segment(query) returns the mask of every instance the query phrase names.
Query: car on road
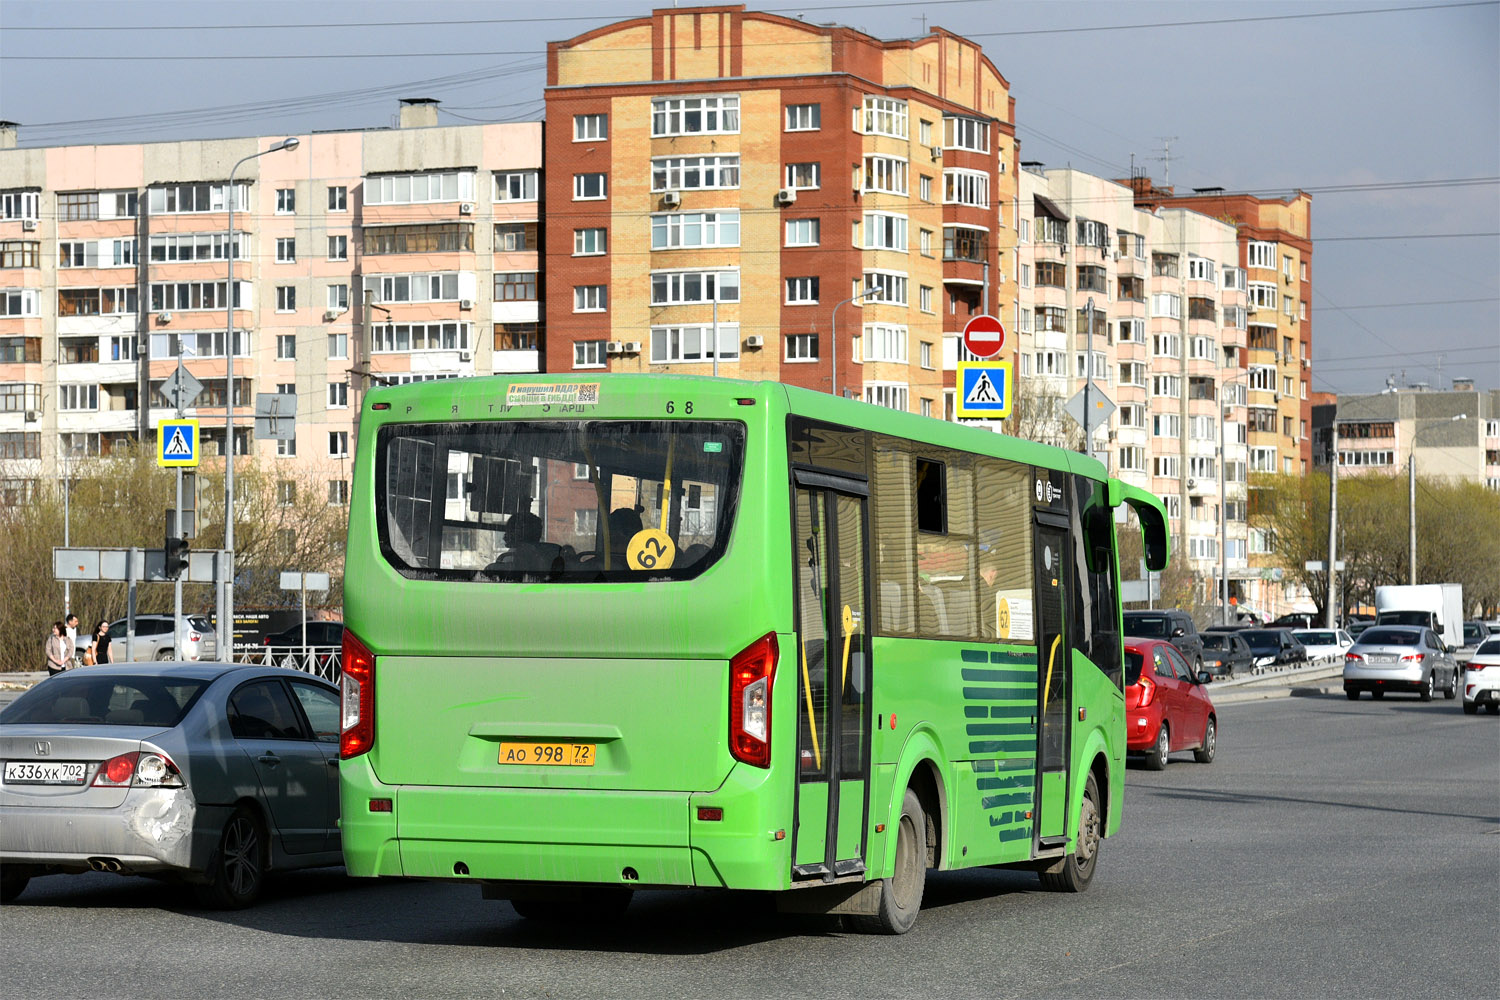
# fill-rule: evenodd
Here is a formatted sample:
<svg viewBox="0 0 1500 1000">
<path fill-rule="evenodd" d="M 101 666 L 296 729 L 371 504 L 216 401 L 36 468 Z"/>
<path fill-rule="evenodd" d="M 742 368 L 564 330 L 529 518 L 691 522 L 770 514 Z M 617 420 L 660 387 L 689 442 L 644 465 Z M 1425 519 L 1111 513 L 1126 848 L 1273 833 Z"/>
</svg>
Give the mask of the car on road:
<svg viewBox="0 0 1500 1000">
<path fill-rule="evenodd" d="M 1347 623 L 1346 630 L 1352 638 L 1357 639 L 1366 630 L 1374 625 L 1374 620 L 1357 619 Z"/>
<path fill-rule="evenodd" d="M 1230 678 L 1251 673 L 1253 666 L 1253 653 L 1243 637 L 1235 631 L 1224 631 L 1211 629 L 1200 634 L 1204 647 L 1204 666 L 1214 676 Z"/>
<path fill-rule="evenodd" d="M 1122 616 L 1124 631 L 1127 636 L 1162 639 L 1172 642 L 1196 671 L 1202 670 L 1204 661 L 1202 640 L 1192 618 L 1185 612 L 1173 608 L 1149 611 L 1125 611 Z"/>
<path fill-rule="evenodd" d="M 1431 700 L 1436 687 L 1441 685 L 1445 698 L 1455 698 L 1459 684 L 1459 667 L 1436 632 L 1427 627 L 1406 625 L 1378 625 L 1365 631 L 1345 654 L 1343 685 L 1348 700 L 1357 700 L 1362 691 L 1370 691 L 1372 698 L 1381 699 L 1389 690 L 1417 693 L 1423 701 Z"/>
<path fill-rule="evenodd" d="M 180 647 L 176 646 L 173 614 L 137 614 L 135 618 L 135 638 L 133 646 L 127 648 L 127 619 L 123 618 L 112 622 L 107 633 L 111 662 L 166 660 L 209 661 L 217 659 L 217 636 L 207 616 L 186 614 L 182 619 L 182 641 Z"/>
<path fill-rule="evenodd" d="M 1170 752 L 1192 750 L 1198 763 L 1211 763 L 1216 755 L 1217 731 L 1216 712 L 1207 691 L 1210 676 L 1207 671 L 1194 672 L 1177 648 L 1163 639 L 1127 638 L 1124 643 L 1126 662 L 1126 682 L 1127 752 L 1144 754 L 1146 768 L 1154 770 L 1165 769 Z"/>
<path fill-rule="evenodd" d="M 1476 714 L 1482 704 L 1490 714 L 1500 714 L 1500 636 L 1492 636 L 1481 643 L 1473 656 L 1465 665 L 1463 679 L 1463 709 L 1466 714 Z"/>
<path fill-rule="evenodd" d="M 340 690 L 316 677 L 290 670 L 219 663 L 118 663 L 65 672 L 40 682 L 0 712 L 0 902 L 11 903 L 35 877 L 91 871 L 171 877 L 191 884 L 203 905 L 236 909 L 256 901 L 269 871 L 343 864 L 338 830 Z"/>
<path fill-rule="evenodd" d="M 1352 636 L 1344 629 L 1293 629 L 1292 634 L 1304 645 L 1309 662 L 1316 663 L 1342 663 L 1344 654 L 1354 643 Z"/>
<path fill-rule="evenodd" d="M 1294 612 L 1280 616 L 1268 624 L 1268 627 L 1293 629 L 1317 627 L 1319 616 L 1314 612 Z"/>
<path fill-rule="evenodd" d="M 342 621 L 307 621 L 306 626 L 306 646 L 341 646 L 344 628 Z M 300 623 L 290 628 L 264 636 L 261 643 L 265 647 L 300 647 L 304 646 L 302 625 Z"/>
<path fill-rule="evenodd" d="M 1293 635 L 1292 630 L 1283 628 L 1264 628 L 1243 631 L 1239 633 L 1251 648 L 1254 659 L 1254 672 L 1262 672 L 1267 669 L 1302 666 L 1308 662 L 1306 647 Z"/>
<path fill-rule="evenodd" d="M 1460 645 L 1454 652 L 1455 659 L 1461 664 L 1467 662 L 1475 653 L 1479 645 L 1487 639 L 1490 633 L 1484 622 L 1480 621 L 1465 621 L 1462 626 L 1462 641 Z"/>
</svg>

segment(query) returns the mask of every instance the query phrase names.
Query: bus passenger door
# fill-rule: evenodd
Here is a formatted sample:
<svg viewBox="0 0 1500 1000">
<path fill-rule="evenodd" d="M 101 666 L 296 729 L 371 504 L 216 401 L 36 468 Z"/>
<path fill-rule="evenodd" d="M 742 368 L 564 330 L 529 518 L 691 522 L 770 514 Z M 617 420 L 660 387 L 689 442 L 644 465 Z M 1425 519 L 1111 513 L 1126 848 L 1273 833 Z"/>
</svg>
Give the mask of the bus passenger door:
<svg viewBox="0 0 1500 1000">
<path fill-rule="evenodd" d="M 798 645 L 796 659 L 798 717 L 796 818 L 792 848 L 794 880 L 830 880 L 865 872 L 865 832 L 868 826 L 870 643 L 871 618 L 868 606 L 868 529 L 864 485 L 830 476 L 800 473 L 793 497 Z"/>
<path fill-rule="evenodd" d="M 1067 519 L 1048 512 L 1038 512 L 1035 533 L 1034 556 L 1038 649 L 1038 784 L 1035 811 L 1035 849 L 1042 851 L 1064 846 L 1065 834 L 1069 749 L 1069 713 L 1071 658 L 1064 617 L 1067 605 Z"/>
</svg>

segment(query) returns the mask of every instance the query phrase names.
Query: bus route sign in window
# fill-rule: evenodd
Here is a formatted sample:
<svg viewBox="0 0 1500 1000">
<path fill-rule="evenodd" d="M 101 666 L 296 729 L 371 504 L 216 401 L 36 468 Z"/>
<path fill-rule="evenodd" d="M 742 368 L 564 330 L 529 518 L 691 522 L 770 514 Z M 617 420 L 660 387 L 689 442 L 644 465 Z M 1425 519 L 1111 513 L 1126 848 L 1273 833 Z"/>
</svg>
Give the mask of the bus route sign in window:
<svg viewBox="0 0 1500 1000">
<path fill-rule="evenodd" d="M 745 438 L 743 423 L 718 421 L 597 420 L 593 421 L 526 421 L 393 425 L 381 428 L 377 443 L 376 476 L 377 519 L 383 556 L 408 577 L 464 580 L 574 582 L 692 578 L 719 559 L 728 541 L 738 499 Z"/>
</svg>

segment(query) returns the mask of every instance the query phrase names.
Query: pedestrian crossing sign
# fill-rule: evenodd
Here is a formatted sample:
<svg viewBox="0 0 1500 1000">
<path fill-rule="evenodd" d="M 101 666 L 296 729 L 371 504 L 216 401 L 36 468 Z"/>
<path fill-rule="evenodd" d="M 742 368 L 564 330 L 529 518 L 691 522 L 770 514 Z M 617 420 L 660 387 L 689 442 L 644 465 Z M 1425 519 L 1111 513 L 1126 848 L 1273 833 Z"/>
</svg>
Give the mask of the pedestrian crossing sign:
<svg viewBox="0 0 1500 1000">
<path fill-rule="evenodd" d="M 1011 360 L 978 362 L 959 362 L 957 368 L 956 415 L 960 418 L 999 419 L 1010 416 L 1014 389 Z"/>
<path fill-rule="evenodd" d="M 199 466 L 200 449 L 199 426 L 196 419 L 163 420 L 158 427 L 158 465 L 162 467 Z"/>
</svg>

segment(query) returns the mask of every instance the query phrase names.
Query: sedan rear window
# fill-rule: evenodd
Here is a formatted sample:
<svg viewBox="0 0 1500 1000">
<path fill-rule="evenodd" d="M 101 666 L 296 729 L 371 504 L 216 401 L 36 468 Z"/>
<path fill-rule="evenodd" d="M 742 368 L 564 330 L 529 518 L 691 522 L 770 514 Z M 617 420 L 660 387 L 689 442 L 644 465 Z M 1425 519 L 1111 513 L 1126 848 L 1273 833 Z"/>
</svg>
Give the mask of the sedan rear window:
<svg viewBox="0 0 1500 1000">
<path fill-rule="evenodd" d="M 1151 638 L 1169 638 L 1169 619 L 1165 616 L 1153 616 L 1131 615 L 1124 619 L 1125 630 L 1128 634 Z"/>
<path fill-rule="evenodd" d="M 1125 650 L 1126 662 L 1125 681 L 1126 685 L 1137 683 L 1144 665 L 1144 657 L 1140 653 L 1129 650 Z"/>
<path fill-rule="evenodd" d="M 1500 654 L 1500 638 L 1491 638 L 1482 643 L 1476 651 L 1476 655 L 1493 655 Z"/>
<path fill-rule="evenodd" d="M 1419 630 L 1377 627 L 1366 630 L 1360 637 L 1360 644 L 1365 645 L 1420 645 L 1422 634 Z"/>
<path fill-rule="evenodd" d="M 1226 633 L 1210 633 L 1201 633 L 1202 642 L 1205 649 L 1224 650 L 1233 649 L 1232 637 Z"/>
<path fill-rule="evenodd" d="M 60 674 L 36 685 L 0 713 L 0 725 L 49 724 L 81 724 L 111 726 L 146 726 L 156 728 L 170 728 L 176 726 L 210 682 L 203 679 L 144 677 L 98 676 L 85 669 Z"/>
<path fill-rule="evenodd" d="M 1293 634 L 1305 644 L 1314 645 L 1331 645 L 1337 643 L 1337 637 L 1333 632 L 1323 631 L 1315 632 L 1297 632 Z"/>
</svg>

